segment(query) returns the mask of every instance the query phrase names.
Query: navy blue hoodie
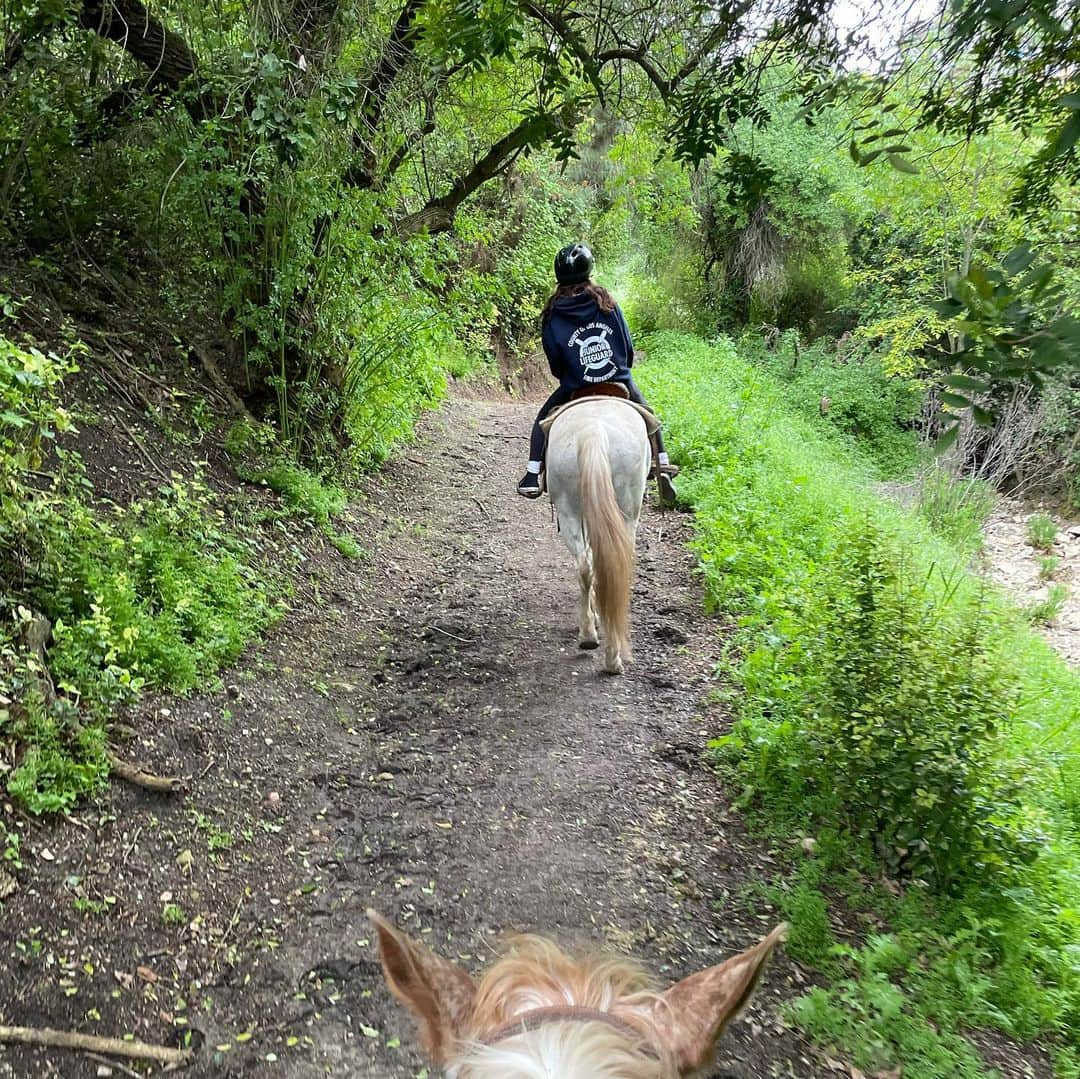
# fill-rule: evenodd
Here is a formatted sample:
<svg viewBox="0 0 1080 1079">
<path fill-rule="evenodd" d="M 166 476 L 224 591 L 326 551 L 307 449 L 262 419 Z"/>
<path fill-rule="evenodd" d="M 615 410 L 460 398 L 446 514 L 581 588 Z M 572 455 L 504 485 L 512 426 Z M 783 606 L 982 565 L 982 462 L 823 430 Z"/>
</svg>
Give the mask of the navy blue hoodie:
<svg viewBox="0 0 1080 1079">
<path fill-rule="evenodd" d="M 602 312 L 597 303 L 586 291 L 579 294 L 558 298 L 542 331 L 542 343 L 552 373 L 566 390 L 574 390 L 598 383 L 612 381 L 629 381 L 634 354 L 632 341 L 624 318 L 617 305 L 610 313 Z"/>
</svg>

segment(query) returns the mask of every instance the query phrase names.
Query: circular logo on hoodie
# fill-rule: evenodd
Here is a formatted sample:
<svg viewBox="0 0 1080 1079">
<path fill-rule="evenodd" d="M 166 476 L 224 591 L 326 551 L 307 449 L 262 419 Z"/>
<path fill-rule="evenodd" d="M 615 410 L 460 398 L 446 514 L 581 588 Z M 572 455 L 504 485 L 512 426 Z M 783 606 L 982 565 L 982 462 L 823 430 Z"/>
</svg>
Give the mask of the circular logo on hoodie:
<svg viewBox="0 0 1080 1079">
<path fill-rule="evenodd" d="M 596 383 L 608 381 L 618 370 L 614 360 L 614 351 L 608 340 L 613 331 L 612 327 L 600 322 L 594 322 L 576 330 L 569 340 L 568 348 L 578 348 L 578 362 L 582 370 L 583 381 Z"/>
</svg>

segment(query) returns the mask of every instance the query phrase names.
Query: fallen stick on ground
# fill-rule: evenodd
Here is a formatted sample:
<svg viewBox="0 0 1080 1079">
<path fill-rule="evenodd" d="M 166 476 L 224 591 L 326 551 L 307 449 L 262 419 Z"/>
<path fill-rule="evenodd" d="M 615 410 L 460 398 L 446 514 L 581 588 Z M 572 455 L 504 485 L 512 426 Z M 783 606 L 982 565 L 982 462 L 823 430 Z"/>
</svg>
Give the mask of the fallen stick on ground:
<svg viewBox="0 0 1080 1079">
<path fill-rule="evenodd" d="M 160 777 L 149 772 L 118 757 L 110 751 L 108 756 L 111 772 L 115 775 L 131 783 L 146 789 L 161 792 L 175 792 L 181 785 L 181 779 L 174 777 Z"/>
<path fill-rule="evenodd" d="M 191 1059 L 193 1051 L 177 1049 L 135 1041 L 89 1035 L 46 1028 L 0 1026 L 0 1042 L 19 1042 L 27 1044 L 67 1048 L 135 1059 L 153 1060 L 165 1064 L 185 1063 Z"/>
</svg>

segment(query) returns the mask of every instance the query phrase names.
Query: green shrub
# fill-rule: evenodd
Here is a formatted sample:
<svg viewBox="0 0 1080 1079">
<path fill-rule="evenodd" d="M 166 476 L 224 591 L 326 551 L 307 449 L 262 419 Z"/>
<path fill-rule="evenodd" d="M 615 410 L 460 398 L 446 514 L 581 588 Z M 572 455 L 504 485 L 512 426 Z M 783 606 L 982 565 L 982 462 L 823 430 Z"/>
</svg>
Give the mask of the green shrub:
<svg viewBox="0 0 1080 1079">
<path fill-rule="evenodd" d="M 1044 513 L 1039 513 L 1031 516 L 1027 522 L 1027 536 L 1029 544 L 1035 548 L 1047 551 L 1051 549 L 1056 541 L 1058 529 L 1055 521 L 1048 515 Z"/>
<path fill-rule="evenodd" d="M 855 1065 L 873 1074 L 900 1066 L 910 1079 L 987 1079 L 991 1073 L 987 1072 L 976 1049 L 965 1039 L 925 1014 L 915 990 L 907 990 L 895 981 L 896 967 L 916 963 L 916 957 L 906 952 L 894 937 L 872 935 L 863 950 L 840 945 L 835 948 L 849 974 L 827 987 L 818 987 L 794 1001 L 789 1010 L 791 1017 L 821 1045 L 843 1045 L 854 1058 Z"/>
<path fill-rule="evenodd" d="M 254 566 L 258 551 L 226 530 L 223 512 L 215 510 L 204 487 L 175 480 L 162 497 L 115 511 L 111 517 L 100 517 L 83 504 L 67 500 L 42 509 L 38 529 L 39 559 L 34 579 L 27 587 L 28 600 L 52 621 L 54 642 L 49 652 L 49 664 L 59 688 L 94 707 L 107 708 L 131 699 L 144 684 L 183 693 L 195 687 L 207 674 L 237 658 L 247 642 L 275 618 L 276 608 L 269 598 L 270 584 Z"/>
<path fill-rule="evenodd" d="M 1058 557 L 1054 556 L 1042 556 L 1038 559 L 1039 573 L 1040 580 L 1051 580 L 1060 568 L 1062 560 Z"/>
<path fill-rule="evenodd" d="M 346 496 L 343 490 L 326 482 L 308 469 L 287 461 L 279 461 L 263 469 L 240 469 L 240 475 L 248 481 L 265 485 L 279 494 L 289 513 L 306 517 L 318 524 L 325 526 L 346 507 Z"/>
<path fill-rule="evenodd" d="M 841 820 L 854 835 L 870 840 L 888 871 L 924 877 L 951 886 L 978 867 L 1011 866 L 1030 856 L 1013 826 L 1018 814 L 1015 787 L 998 762 L 1001 733 L 1010 719 L 1018 688 L 1014 675 L 999 662 L 993 627 L 978 597 L 958 599 L 946 609 L 920 569 L 910 563 L 895 540 L 866 520 L 853 522 L 810 580 L 798 638 L 777 653 L 765 643 L 744 661 L 748 692 L 786 690 L 785 718 L 769 733 L 769 774 L 760 780 L 776 790 L 799 789 L 813 813 L 830 821 Z M 737 728 L 728 748 L 759 757 L 763 753 L 761 725 L 750 723 Z"/>
<path fill-rule="evenodd" d="M 1052 584 L 1048 586 L 1046 595 L 1041 599 L 1027 606 L 1025 612 L 1029 620 L 1034 624 L 1050 624 L 1057 618 L 1068 598 L 1068 590 L 1063 584 Z"/>
<path fill-rule="evenodd" d="M 842 980 L 796 1008 L 796 1019 L 824 1044 L 837 1044 L 868 1064 L 897 1060 L 917 1079 L 979 1073 L 958 1031 L 994 1025 L 1016 1038 L 1049 1037 L 1059 1076 L 1080 1077 L 1080 915 L 1080 679 L 990 588 L 965 572 L 969 552 L 945 540 L 956 492 L 946 490 L 937 528 L 874 493 L 874 475 L 854 441 L 837 440 L 812 417 L 794 412 L 785 387 L 761 368 L 743 363 L 727 340 L 711 346 L 684 335 L 662 334 L 642 343 L 650 360 L 635 373 L 665 422 L 673 457 L 684 466 L 679 489 L 695 506 L 695 538 L 709 607 L 722 610 L 736 630 L 718 674 L 731 681 L 735 727 L 712 743 L 755 827 L 766 829 L 781 849 L 802 833 L 817 836 L 814 871 L 798 866 L 770 896 L 804 930 L 792 936 L 805 960 Z M 897 943 L 831 954 L 821 897 L 835 888 L 850 907 L 890 926 Z M 871 885 L 883 872 L 916 877 L 899 898 Z"/>
<path fill-rule="evenodd" d="M 70 415 L 59 404 L 60 385 L 65 377 L 78 369 L 71 357 L 61 358 L 51 353 L 45 354 L 34 348 L 22 348 L 0 333 L 0 559 L 0 569 L 8 580 L 18 580 L 21 575 L 26 535 L 32 524 L 37 487 L 30 484 L 31 474 L 41 467 L 48 447 L 56 435 L 71 427 Z"/>
<path fill-rule="evenodd" d="M 116 707 L 132 702 L 144 687 L 187 693 L 222 666 L 236 659 L 250 639 L 272 622 L 278 613 L 255 541 L 243 541 L 227 530 L 224 514 L 198 482 L 174 481 L 159 497 L 108 512 L 88 505 L 76 458 L 61 457 L 69 478 L 33 495 L 21 540 L 24 550 L 18 598 L 4 597 L 8 612 L 0 653 L 0 737 L 20 747 L 19 762 L 7 778 L 8 792 L 32 813 L 62 811 L 103 783 L 108 773 L 103 722 Z M 38 655 L 26 652 L 19 638 L 33 610 L 47 617 L 52 628 L 44 673 Z M 58 695 L 46 700 L 42 678 L 53 680 Z"/>
<path fill-rule="evenodd" d="M 81 798 L 94 792 L 106 781 L 109 771 L 103 727 L 94 725 L 67 724 L 57 717 L 57 708 L 48 709 L 38 700 L 28 699 L 17 717 L 0 713 L 0 735 L 26 747 L 18 765 L 9 775 L 7 791 L 27 811 L 37 815 L 68 810 Z"/>
<path fill-rule="evenodd" d="M 914 429 L 926 393 L 917 381 L 886 372 L 878 353 L 862 348 L 851 348 L 842 354 L 831 349 L 824 341 L 802 348 L 794 331 L 782 335 L 770 349 L 756 336 L 745 336 L 740 342 L 740 353 L 776 380 L 789 407 L 821 429 L 863 449 L 884 476 L 902 475 L 911 471 L 919 457 Z"/>
<path fill-rule="evenodd" d="M 351 535 L 331 532 L 327 535 L 330 542 L 344 557 L 353 560 L 361 560 L 366 557 L 367 553 Z"/>
</svg>

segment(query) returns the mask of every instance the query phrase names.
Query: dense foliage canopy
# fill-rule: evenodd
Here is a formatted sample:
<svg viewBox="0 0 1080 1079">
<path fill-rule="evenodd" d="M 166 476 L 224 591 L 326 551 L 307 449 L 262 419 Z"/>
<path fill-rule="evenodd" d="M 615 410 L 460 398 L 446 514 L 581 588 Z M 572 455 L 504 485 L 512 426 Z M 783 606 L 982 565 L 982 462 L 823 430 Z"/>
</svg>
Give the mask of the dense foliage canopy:
<svg viewBox="0 0 1080 1079">
<path fill-rule="evenodd" d="M 925 247 L 922 308 L 883 313 L 897 357 L 935 341 L 944 317 L 962 315 L 967 330 L 949 338 L 957 406 L 977 391 L 1061 365 L 1077 344 L 1077 326 L 1061 313 L 1045 246 L 1023 274 L 969 276 L 973 263 L 999 259 L 1008 240 L 1055 233 L 1043 223 L 1076 173 L 1075 8 L 971 2 L 912 21 L 899 43 L 896 17 L 877 13 L 851 28 L 829 2 L 615 4 L 596 8 L 571 2 L 406 0 L 402 6 L 311 0 L 145 6 L 140 0 L 10 0 L 1 11 L 0 240 L 51 257 L 73 248 L 97 264 L 158 265 L 163 303 L 186 337 L 207 337 L 206 311 L 219 316 L 212 336 L 230 350 L 226 373 L 255 412 L 272 419 L 298 451 L 324 450 L 344 433 L 359 445 L 382 445 L 383 404 L 410 410 L 435 388 L 424 351 L 460 357 L 435 367 L 467 367 L 462 350 L 494 333 L 513 348 L 524 340 L 558 239 L 598 227 L 598 216 L 620 197 L 640 215 L 643 203 L 618 182 L 632 171 L 684 161 L 701 217 L 684 221 L 696 292 L 705 278 L 726 317 L 746 322 L 763 302 L 812 330 L 835 329 L 844 248 L 890 229 L 860 226 L 875 199 Z M 922 200 L 927 222 L 901 221 L 881 172 L 890 166 L 912 181 L 900 198 Z M 968 214 L 976 188 L 996 187 L 992 214 Z M 630 235 L 608 228 L 605 256 L 623 258 Z M 959 143 L 981 159 L 974 171 L 954 154 Z M 840 145 L 867 174 L 857 177 L 840 161 Z M 896 259 L 876 240 L 865 261 Z M 621 166 L 605 155 L 614 142 L 622 147 Z M 681 178 L 665 194 L 688 194 Z"/>
</svg>

